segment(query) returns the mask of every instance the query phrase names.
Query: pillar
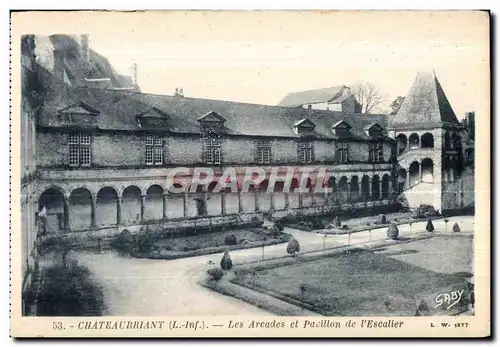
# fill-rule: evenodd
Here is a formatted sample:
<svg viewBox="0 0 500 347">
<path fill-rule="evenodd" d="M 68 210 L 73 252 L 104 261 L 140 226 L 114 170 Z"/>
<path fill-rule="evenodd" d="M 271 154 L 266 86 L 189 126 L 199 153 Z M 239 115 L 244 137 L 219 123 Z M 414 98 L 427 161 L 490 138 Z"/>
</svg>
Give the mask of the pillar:
<svg viewBox="0 0 500 347">
<path fill-rule="evenodd" d="M 96 228 L 96 201 L 93 197 L 91 200 L 91 228 Z"/>
<path fill-rule="evenodd" d="M 284 193 L 285 205 L 285 210 L 289 208 L 289 193 L 287 192 Z"/>
<path fill-rule="evenodd" d="M 145 211 L 146 197 L 145 195 L 141 195 L 141 212 L 140 214 L 141 222 L 144 222 Z"/>
<path fill-rule="evenodd" d="M 208 199 L 208 192 L 205 190 L 203 193 L 203 211 L 202 211 L 204 216 L 208 215 L 207 207 Z"/>
<path fill-rule="evenodd" d="M 165 194 L 167 193 L 163 194 L 163 220 L 166 220 L 167 218 L 167 194 Z"/>
<path fill-rule="evenodd" d="M 275 209 L 275 205 L 274 192 L 269 193 L 270 195 L 270 212 L 274 211 Z"/>
<path fill-rule="evenodd" d="M 259 199 L 260 193 L 258 189 L 256 189 L 254 193 L 255 193 L 255 212 L 259 212 L 260 210 Z"/>
<path fill-rule="evenodd" d="M 393 195 L 392 188 L 392 183 L 390 179 L 388 182 L 388 199 L 392 199 Z"/>
<path fill-rule="evenodd" d="M 419 164 L 419 168 L 418 179 L 418 183 L 422 182 L 422 170 L 421 166 L 422 166 L 420 162 Z"/>
<path fill-rule="evenodd" d="M 410 171 L 408 167 L 407 176 L 407 181 L 406 179 L 407 185 L 406 183 L 406 188 L 410 188 Z"/>
<path fill-rule="evenodd" d="M 122 197 L 118 197 L 117 202 L 117 225 L 121 225 L 122 223 L 122 219 L 121 210 L 123 199 Z"/>
<path fill-rule="evenodd" d="M 350 205 L 352 199 L 351 192 L 351 184 L 349 181 L 347 184 L 347 189 L 348 197 L 347 201 Z"/>
<path fill-rule="evenodd" d="M 222 215 L 226 215 L 226 194 L 225 190 L 222 190 L 221 193 L 221 213 Z"/>
<path fill-rule="evenodd" d="M 379 179 L 379 188 L 378 195 L 377 199 L 380 200 L 382 199 L 382 179 Z"/>
<path fill-rule="evenodd" d="M 241 189 L 238 189 L 237 195 L 238 199 L 238 213 L 243 213 L 242 197 L 241 193 L 242 195 Z"/>
<path fill-rule="evenodd" d="M 314 190 L 313 191 L 312 187 L 309 194 L 311 195 L 311 206 L 315 206 L 316 204 L 316 198 Z"/>
<path fill-rule="evenodd" d="M 64 218 L 64 229 L 67 233 L 68 232 L 70 231 L 69 214 L 70 209 L 69 208 L 69 197 L 64 197 L 64 206 L 63 210 Z M 46 223 L 44 223 L 44 228 L 46 229 Z M 47 231 L 45 230 L 44 230 L 45 233 Z"/>
<path fill-rule="evenodd" d="M 298 198 L 299 208 L 302 208 L 303 206 L 303 193 L 299 192 L 298 194 Z"/>
<path fill-rule="evenodd" d="M 183 214 L 184 218 L 187 218 L 188 216 L 188 193 L 186 190 L 183 195 Z"/>
<path fill-rule="evenodd" d="M 374 200 L 372 194 L 373 194 L 372 183 L 373 185 L 372 180 L 372 178 L 369 178 L 368 183 L 368 198 L 369 196 L 368 200 L 370 201 Z"/>
</svg>

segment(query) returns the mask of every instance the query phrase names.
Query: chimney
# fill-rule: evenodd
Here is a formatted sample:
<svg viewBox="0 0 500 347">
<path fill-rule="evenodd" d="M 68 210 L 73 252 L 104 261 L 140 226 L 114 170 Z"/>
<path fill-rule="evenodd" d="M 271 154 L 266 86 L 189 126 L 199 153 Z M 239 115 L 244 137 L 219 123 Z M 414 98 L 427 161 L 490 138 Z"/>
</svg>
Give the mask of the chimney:
<svg viewBox="0 0 500 347">
<path fill-rule="evenodd" d="M 183 89 L 181 88 L 175 88 L 175 92 L 174 96 L 181 97 L 183 97 L 184 96 L 183 91 Z"/>
<path fill-rule="evenodd" d="M 86 61 L 90 61 L 90 57 L 89 48 L 90 50 L 89 43 L 89 35 L 87 34 L 84 34 L 80 35 L 80 53 L 82 58 Z"/>
</svg>

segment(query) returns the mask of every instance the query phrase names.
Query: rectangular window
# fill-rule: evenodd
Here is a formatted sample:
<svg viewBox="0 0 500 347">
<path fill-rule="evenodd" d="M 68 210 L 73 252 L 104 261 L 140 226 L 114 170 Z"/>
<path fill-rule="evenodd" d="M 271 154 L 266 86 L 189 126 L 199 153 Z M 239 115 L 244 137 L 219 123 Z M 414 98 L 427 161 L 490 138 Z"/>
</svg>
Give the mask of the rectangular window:
<svg viewBox="0 0 500 347">
<path fill-rule="evenodd" d="M 146 146 L 145 151 L 145 161 L 147 165 L 163 165 L 163 138 L 156 136 L 147 136 L 145 142 Z"/>
<path fill-rule="evenodd" d="M 302 141 L 298 143 L 298 153 L 299 161 L 303 163 L 311 163 L 312 161 L 312 151 L 313 147 L 312 146 L 312 142 L 308 141 Z"/>
<path fill-rule="evenodd" d="M 213 165 L 220 165 L 222 161 L 221 154 L 221 149 L 222 141 L 220 137 L 216 134 L 212 132 L 208 132 L 203 134 L 202 142 L 203 150 L 203 160 L 206 164 Z"/>
<path fill-rule="evenodd" d="M 69 166 L 91 166 L 91 150 L 92 152 L 91 143 L 91 134 L 75 134 L 68 134 L 69 152 Z"/>
<path fill-rule="evenodd" d="M 370 152 L 369 150 L 370 157 L 370 161 L 373 163 L 380 163 L 384 161 L 383 154 L 383 147 L 382 143 L 376 142 L 372 143 L 370 143 Z"/>
<path fill-rule="evenodd" d="M 348 144 L 346 143 L 341 142 L 336 144 L 336 161 L 342 163 L 348 162 L 349 161 L 348 154 Z"/>
<path fill-rule="evenodd" d="M 260 139 L 258 140 L 257 141 L 257 163 L 263 164 L 268 163 L 270 163 L 270 150 L 271 152 L 270 145 L 270 141 L 266 139 Z"/>
</svg>

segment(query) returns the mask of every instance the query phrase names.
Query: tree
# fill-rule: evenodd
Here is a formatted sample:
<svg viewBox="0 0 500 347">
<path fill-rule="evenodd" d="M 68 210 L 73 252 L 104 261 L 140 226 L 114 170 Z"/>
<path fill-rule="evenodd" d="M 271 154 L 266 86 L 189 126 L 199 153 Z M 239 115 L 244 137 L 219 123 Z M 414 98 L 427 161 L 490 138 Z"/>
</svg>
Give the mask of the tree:
<svg viewBox="0 0 500 347">
<path fill-rule="evenodd" d="M 211 276 L 212 279 L 216 281 L 220 280 L 223 276 L 224 275 L 223 271 L 219 268 L 212 268 L 208 270 L 207 269 L 207 273 Z"/>
<path fill-rule="evenodd" d="M 297 252 L 301 251 L 300 250 L 300 245 L 298 241 L 296 239 L 292 238 L 289 242 L 287 246 L 287 253 L 292 255 L 295 256 Z"/>
<path fill-rule="evenodd" d="M 399 232 L 397 225 L 393 223 L 393 224 L 390 225 L 387 230 L 387 235 L 389 239 L 395 240 L 398 238 Z"/>
<path fill-rule="evenodd" d="M 339 217 L 337 216 L 336 216 L 333 223 L 335 224 L 333 225 L 337 228 L 340 228 L 341 226 L 341 222 Z"/>
<path fill-rule="evenodd" d="M 433 232 L 434 231 L 434 227 L 431 219 L 429 219 L 426 226 L 426 230 L 429 232 Z"/>
<path fill-rule="evenodd" d="M 236 237 L 233 233 L 228 235 L 225 238 L 225 244 L 228 245 L 236 245 L 237 243 L 237 239 Z"/>
<path fill-rule="evenodd" d="M 391 110 L 392 108 L 391 115 L 396 115 L 402 105 L 405 99 L 405 97 L 399 96 L 391 103 L 390 108 L 391 106 Z"/>
<path fill-rule="evenodd" d="M 351 86 L 351 92 L 355 97 L 362 107 L 362 113 L 370 114 L 376 107 L 381 105 L 385 100 L 380 92 L 375 85 L 370 82 L 363 82 L 358 84 Z"/>
<path fill-rule="evenodd" d="M 233 266 L 232 261 L 228 252 L 226 251 L 223 256 L 221 260 L 221 268 L 224 270 L 230 270 L 232 267 Z"/>
</svg>

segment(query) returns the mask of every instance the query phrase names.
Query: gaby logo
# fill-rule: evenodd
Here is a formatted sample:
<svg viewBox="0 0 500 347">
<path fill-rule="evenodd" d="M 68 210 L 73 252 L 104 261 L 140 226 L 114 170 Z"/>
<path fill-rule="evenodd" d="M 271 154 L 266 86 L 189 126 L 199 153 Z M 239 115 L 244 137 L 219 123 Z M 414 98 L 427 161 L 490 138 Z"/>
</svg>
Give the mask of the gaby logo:
<svg viewBox="0 0 500 347">
<path fill-rule="evenodd" d="M 435 308 L 442 307 L 443 307 L 447 310 L 451 309 L 454 306 L 460 301 L 463 295 L 465 290 L 461 289 L 463 290 L 456 290 L 449 292 L 439 294 L 435 299 L 435 300 L 437 304 L 436 304 Z"/>
<path fill-rule="evenodd" d="M 315 193 L 330 193 L 334 190 L 326 184 L 328 180 L 326 167 L 321 167 L 317 168 L 305 167 L 296 168 L 290 167 L 285 168 L 287 172 L 280 172 L 284 168 L 273 167 L 268 174 L 263 168 L 255 167 L 238 168 L 238 173 L 236 168 L 228 167 L 222 173 L 216 176 L 212 168 L 193 168 L 180 167 L 168 170 L 166 185 L 171 193 L 195 193 L 199 187 L 206 187 L 214 183 L 217 183 L 213 190 L 214 194 L 223 191 L 248 193 L 251 187 L 259 187 L 260 184 L 265 184 L 267 193 L 273 193 L 278 182 L 282 192 L 309 193 L 314 186 Z"/>
</svg>

